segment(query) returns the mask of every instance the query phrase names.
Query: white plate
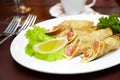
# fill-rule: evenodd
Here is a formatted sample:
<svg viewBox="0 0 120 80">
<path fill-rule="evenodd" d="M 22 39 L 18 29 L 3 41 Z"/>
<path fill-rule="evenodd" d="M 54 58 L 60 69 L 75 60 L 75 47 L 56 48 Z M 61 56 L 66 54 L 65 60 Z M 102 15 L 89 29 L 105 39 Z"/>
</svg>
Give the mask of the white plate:
<svg viewBox="0 0 120 80">
<path fill-rule="evenodd" d="M 28 41 L 27 40 L 24 35 L 26 33 L 26 29 L 25 31 L 23 31 L 17 36 L 16 37 L 13 41 L 10 48 L 12 57 L 13 57 L 13 59 L 21 65 L 32 70 L 38 71 L 39 72 L 43 72 L 57 74 L 78 74 L 92 72 L 101 70 L 112 67 L 113 66 L 120 64 L 120 48 L 113 52 L 111 52 L 108 54 L 100 58 L 88 63 L 80 63 L 80 57 L 77 57 L 71 60 L 65 60 L 67 59 L 57 61 L 55 62 L 48 62 L 36 59 L 36 58 L 28 56 L 25 52 L 25 49 L 24 49 Z M 43 26 L 47 28 L 50 28 L 54 25 L 56 25 L 60 23 L 65 20 L 73 19 L 78 20 L 90 20 L 95 22 L 95 25 L 98 21 L 98 18 L 104 15 L 78 15 L 76 16 L 71 16 L 63 17 L 52 19 L 42 22 L 38 23 L 37 25 Z"/>
<path fill-rule="evenodd" d="M 56 4 L 49 9 L 49 13 L 52 15 L 50 16 L 57 17 L 69 16 L 65 14 L 62 6 L 61 3 L 58 3 Z M 96 12 L 91 8 L 87 7 L 86 7 L 85 8 L 80 14 L 100 14 Z"/>
</svg>

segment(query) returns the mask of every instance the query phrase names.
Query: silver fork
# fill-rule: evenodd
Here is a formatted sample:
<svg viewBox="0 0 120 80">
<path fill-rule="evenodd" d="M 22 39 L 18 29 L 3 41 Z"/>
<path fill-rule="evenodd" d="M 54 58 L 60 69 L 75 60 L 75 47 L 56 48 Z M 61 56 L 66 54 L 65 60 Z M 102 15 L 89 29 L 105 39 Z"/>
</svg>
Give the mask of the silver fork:
<svg viewBox="0 0 120 80">
<path fill-rule="evenodd" d="M 21 31 L 26 29 L 27 28 L 31 26 L 35 23 L 37 16 L 35 15 L 29 14 L 26 20 L 19 30 L 15 33 L 16 35 L 20 33 Z"/>
<path fill-rule="evenodd" d="M 10 37 L 13 35 L 17 35 L 18 34 L 23 30 L 24 30 L 29 27 L 33 25 L 35 22 L 37 17 L 38 16 L 34 15 L 29 14 L 26 20 L 19 30 L 16 32 L 12 34 L 11 34 L 5 38 L 1 41 L 0 40 L 0 45 L 4 42 Z"/>
<path fill-rule="evenodd" d="M 21 21 L 21 17 L 17 16 L 14 16 L 13 18 L 6 29 L 3 31 L 4 32 L 0 34 L 0 37 L 5 36 L 7 36 L 13 33 L 17 30 L 17 28 L 19 25 Z"/>
<path fill-rule="evenodd" d="M 1 36 L 7 36 L 5 38 L 0 41 L 0 46 L 5 40 L 6 42 L 6 38 L 7 39 L 13 34 L 14 34 L 18 27 L 21 21 L 21 17 L 17 16 L 16 16 L 14 17 L 13 17 L 12 21 L 10 23 L 3 33 L 2 32 Z"/>
</svg>

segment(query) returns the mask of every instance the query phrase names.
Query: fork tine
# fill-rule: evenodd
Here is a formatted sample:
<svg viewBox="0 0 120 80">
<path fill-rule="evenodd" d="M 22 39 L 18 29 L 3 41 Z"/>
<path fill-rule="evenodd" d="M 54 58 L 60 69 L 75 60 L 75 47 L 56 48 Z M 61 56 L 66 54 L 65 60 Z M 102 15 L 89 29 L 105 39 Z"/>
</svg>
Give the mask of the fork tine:
<svg viewBox="0 0 120 80">
<path fill-rule="evenodd" d="M 35 23 L 37 16 L 33 16 L 29 24 L 28 23 L 28 27 L 32 25 Z M 27 27 L 23 28 L 26 29 Z"/>
<path fill-rule="evenodd" d="M 23 25 L 18 31 L 18 33 L 22 30 L 23 30 L 30 26 L 34 24 L 37 17 L 38 16 L 29 14 L 26 20 Z"/>
<path fill-rule="evenodd" d="M 10 26 L 10 29 L 6 31 L 9 33 L 14 33 L 18 27 L 19 23 L 20 23 L 21 19 L 20 17 L 16 16 L 13 22 Z"/>
<path fill-rule="evenodd" d="M 17 16 L 17 18 L 16 18 L 14 27 L 12 31 L 13 34 L 17 29 L 21 21 L 21 17 Z"/>
<path fill-rule="evenodd" d="M 31 20 L 32 15 L 30 14 L 29 14 L 26 20 L 21 28 L 22 29 L 28 25 L 30 20 Z"/>
<path fill-rule="evenodd" d="M 16 16 L 14 16 L 12 20 L 9 24 L 5 31 L 3 32 L 8 32 L 11 27 L 11 26 L 15 20 L 16 18 Z"/>
<path fill-rule="evenodd" d="M 34 24 L 35 20 L 36 20 L 37 16 L 31 16 L 31 20 L 30 18 L 27 25 L 26 23 L 26 26 L 23 27 L 22 30 L 27 29 L 25 28 L 29 27 Z"/>
</svg>

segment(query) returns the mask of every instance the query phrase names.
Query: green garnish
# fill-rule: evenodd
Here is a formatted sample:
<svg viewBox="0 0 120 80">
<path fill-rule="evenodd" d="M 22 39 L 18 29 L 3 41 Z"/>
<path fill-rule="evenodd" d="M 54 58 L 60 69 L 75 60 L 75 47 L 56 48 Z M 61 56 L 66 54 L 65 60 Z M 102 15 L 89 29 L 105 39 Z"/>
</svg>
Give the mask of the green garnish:
<svg viewBox="0 0 120 80">
<path fill-rule="evenodd" d="M 97 25 L 99 29 L 103 29 L 108 27 L 111 28 L 114 34 L 120 33 L 120 21 L 118 17 L 119 16 L 115 14 L 111 14 L 107 17 L 103 17 L 99 18 L 99 23 Z"/>
<path fill-rule="evenodd" d="M 48 61 L 54 61 L 59 60 L 64 58 L 62 53 L 65 51 L 63 49 L 59 51 L 49 54 L 41 54 L 34 51 L 33 48 L 34 45 L 39 43 L 42 42 L 49 40 L 54 38 L 55 37 L 45 34 L 46 29 L 44 28 L 42 28 L 38 26 L 34 25 L 33 28 L 34 29 L 30 29 L 26 32 L 25 36 L 28 40 L 28 43 L 25 48 L 25 51 L 29 56 L 33 56 L 38 59 Z"/>
</svg>

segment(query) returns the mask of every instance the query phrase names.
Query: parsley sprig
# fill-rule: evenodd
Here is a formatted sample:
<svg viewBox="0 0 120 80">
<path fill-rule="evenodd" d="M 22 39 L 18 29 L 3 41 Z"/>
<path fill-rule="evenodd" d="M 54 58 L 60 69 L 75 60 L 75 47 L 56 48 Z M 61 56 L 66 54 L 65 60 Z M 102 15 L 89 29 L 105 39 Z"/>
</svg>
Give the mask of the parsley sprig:
<svg viewBox="0 0 120 80">
<path fill-rule="evenodd" d="M 99 29 L 103 29 L 108 27 L 111 28 L 114 34 L 120 33 L 120 21 L 118 15 L 115 14 L 111 14 L 107 17 L 103 17 L 99 18 L 99 24 L 98 22 L 97 26 Z"/>
</svg>

